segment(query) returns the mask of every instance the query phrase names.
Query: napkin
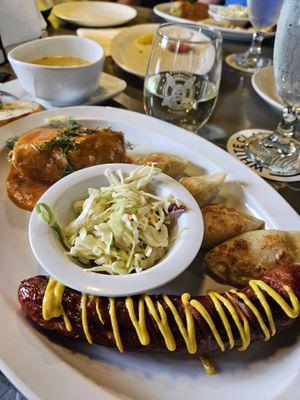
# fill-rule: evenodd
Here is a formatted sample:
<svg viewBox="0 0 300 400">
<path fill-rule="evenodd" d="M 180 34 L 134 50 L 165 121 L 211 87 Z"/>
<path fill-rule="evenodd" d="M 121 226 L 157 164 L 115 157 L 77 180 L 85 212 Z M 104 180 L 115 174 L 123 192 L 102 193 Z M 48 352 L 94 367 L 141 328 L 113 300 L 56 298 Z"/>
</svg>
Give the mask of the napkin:
<svg viewBox="0 0 300 400">
<path fill-rule="evenodd" d="M 111 43 L 113 39 L 122 29 L 126 29 L 127 28 L 99 29 L 85 29 L 81 28 L 77 30 L 77 35 L 81 37 L 85 37 L 93 40 L 100 44 L 103 48 L 106 56 L 110 56 L 111 54 Z"/>
<path fill-rule="evenodd" d="M 46 23 L 38 8 L 37 4 L 35 0 L 0 0 L 0 31 L 2 42 L 4 47 L 12 46 L 21 43 L 35 39 L 41 36 L 43 29 L 46 29 Z"/>
</svg>

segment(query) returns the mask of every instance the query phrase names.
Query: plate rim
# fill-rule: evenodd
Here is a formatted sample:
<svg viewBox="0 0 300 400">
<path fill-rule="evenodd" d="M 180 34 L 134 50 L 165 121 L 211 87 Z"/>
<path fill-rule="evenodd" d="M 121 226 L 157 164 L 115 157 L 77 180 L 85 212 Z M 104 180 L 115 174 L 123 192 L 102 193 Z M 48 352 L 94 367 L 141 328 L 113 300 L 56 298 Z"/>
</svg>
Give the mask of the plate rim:
<svg viewBox="0 0 300 400">
<path fill-rule="evenodd" d="M 273 71 L 273 66 L 269 66 L 257 71 L 252 75 L 251 79 L 251 83 L 253 88 L 259 97 L 261 97 L 266 103 L 270 105 L 278 111 L 282 111 L 283 107 L 284 106 L 268 95 L 265 91 L 261 89 L 257 81 L 259 75 L 260 75 L 267 70 L 267 69 L 271 71 L 271 68 Z"/>
<path fill-rule="evenodd" d="M 102 72 L 99 79 L 99 83 L 98 87 L 95 92 L 91 93 L 82 103 L 88 106 L 100 104 L 119 95 L 127 88 L 127 84 L 125 80 L 105 72 Z M 55 107 L 58 108 L 58 106 L 55 106 L 48 102 L 44 100 L 37 98 L 33 96 L 29 96 L 20 83 L 20 82 L 17 78 L 4 83 L 0 83 L 0 87 L 4 90 L 6 85 L 9 84 L 14 87 L 8 91 L 14 94 L 15 89 L 19 88 L 22 90 L 21 99 L 29 98 L 43 106 L 46 110 L 51 109 Z M 113 84 L 118 85 L 117 90 L 112 91 L 108 91 L 101 96 L 101 98 L 99 93 L 95 100 L 95 96 L 99 89 L 106 89 L 106 82 Z M 101 82 L 105 81 L 104 86 Z M 23 98 L 23 93 L 25 95 Z M 17 85 L 17 88 L 14 86 Z"/>
<path fill-rule="evenodd" d="M 117 123 L 126 120 L 126 124 L 144 125 L 144 128 L 149 130 L 158 131 L 170 138 L 175 135 L 180 143 L 188 142 L 191 147 L 195 142 L 205 144 L 213 157 L 215 153 L 221 154 L 229 161 L 228 166 L 230 166 L 230 174 L 235 172 L 238 166 L 245 174 L 245 183 L 255 183 L 255 190 L 253 194 L 259 202 L 262 192 L 268 193 L 264 197 L 269 198 L 268 194 L 272 193 L 274 201 L 262 201 L 263 205 L 267 210 L 270 205 L 269 215 L 274 207 L 284 207 L 289 217 L 298 221 L 300 217 L 292 207 L 270 185 L 241 163 L 235 159 L 224 150 L 207 140 L 173 125 L 136 112 L 110 107 L 88 106 L 76 106 L 72 107 L 62 108 L 48 110 L 25 117 L 27 119 L 33 120 L 33 122 L 46 114 L 52 114 L 61 113 L 65 110 L 72 110 L 72 114 L 77 111 L 86 113 L 89 109 L 91 113 L 95 112 L 97 118 L 105 120 L 110 114 L 112 120 Z M 1 355 L 0 364 L 2 369 L 20 391 L 28 395 L 29 399 L 37 399 L 38 397 L 32 389 L 34 384 L 30 381 L 30 385 L 19 379 L 7 362 L 3 360 Z M 13 316 L 4 327 L 4 332 L 12 330 L 10 325 L 19 328 L 18 324 L 21 317 L 6 300 L 4 294 L 1 290 L 0 295 L 0 303 L 3 310 L 8 309 Z M 10 136 L 12 128 L 21 130 L 25 118 L 12 122 L 0 128 L 0 141 Z M 94 387 L 95 383 L 68 364 L 63 359 L 63 363 L 67 373 L 72 369 L 74 374 L 81 376 L 83 386 Z M 98 396 L 103 393 L 102 399 L 117 399 L 120 394 L 116 393 L 117 397 L 106 388 L 97 385 Z M 281 393 L 275 393 L 273 400 L 274 400 L 293 385 L 300 385 L 296 382 L 297 376 L 293 376 L 291 380 Z M 45 346 L 47 350 L 47 354 L 59 358 L 54 351 L 53 346 Z M 24 331 L 32 333 L 32 325 L 26 324 L 21 326 Z M 35 336 L 36 340 L 41 341 L 40 333 L 36 331 Z M 0 348 L 5 349 L 5 341 L 0 341 Z M 27 356 L 29 350 L 33 348 L 29 346 L 26 350 Z M 22 340 L 26 342 L 26 335 Z M 48 394 L 42 398 L 49 398 Z M 284 222 L 278 222 L 280 226 Z M 83 117 L 88 117 L 85 113 Z M 179 134 L 184 132 L 184 136 Z"/>
<path fill-rule="evenodd" d="M 137 17 L 137 10 L 133 7 L 125 4 L 117 3 L 113 3 L 106 1 L 92 1 L 84 0 L 86 1 L 79 2 L 73 1 L 65 3 L 56 4 L 52 9 L 54 15 L 58 18 L 67 22 L 75 25 L 84 27 L 89 28 L 111 27 L 118 26 L 125 24 Z M 116 8 L 121 8 L 126 9 L 131 11 L 132 15 L 127 17 L 121 22 L 117 22 L 108 24 L 98 23 L 82 22 L 82 19 L 76 18 L 68 17 L 64 15 L 56 13 L 59 9 L 67 5 L 67 6 L 72 3 L 79 7 L 84 3 L 92 3 L 96 4 L 98 3 L 102 5 L 111 5 Z"/>
</svg>

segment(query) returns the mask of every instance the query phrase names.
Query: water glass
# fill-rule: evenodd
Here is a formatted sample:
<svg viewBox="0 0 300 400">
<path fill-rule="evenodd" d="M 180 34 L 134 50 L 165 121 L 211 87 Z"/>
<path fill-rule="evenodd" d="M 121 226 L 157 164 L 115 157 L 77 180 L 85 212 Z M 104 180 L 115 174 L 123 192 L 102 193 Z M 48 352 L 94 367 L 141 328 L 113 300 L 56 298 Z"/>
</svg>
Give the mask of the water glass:
<svg viewBox="0 0 300 400">
<path fill-rule="evenodd" d="M 275 41 L 274 52 L 274 71 L 276 88 L 284 103 L 282 119 L 277 128 L 272 134 L 264 133 L 259 133 L 252 136 L 248 139 L 245 149 L 249 158 L 267 168 L 274 174 L 288 176 L 298 176 L 300 173 L 300 142 L 293 138 L 294 134 L 297 115 L 300 105 L 300 49 L 299 45 L 300 41 L 300 4 L 299 0 L 285 0 L 279 19 Z"/>
<path fill-rule="evenodd" d="M 167 23 L 159 26 L 155 35 L 144 84 L 144 106 L 147 114 L 170 122 L 197 133 L 210 116 L 215 106 L 218 94 L 222 67 L 222 41 L 221 34 L 215 29 L 205 28 L 192 24 L 185 24 Z"/>
<path fill-rule="evenodd" d="M 232 54 L 226 57 L 226 60 L 230 66 L 241 71 L 252 73 L 264 67 L 272 65 L 272 60 L 261 55 L 262 49 L 262 42 L 267 31 L 271 29 L 277 23 L 280 12 L 282 6 L 283 0 L 248 0 L 248 10 L 249 18 L 254 30 L 251 46 L 250 46 L 249 50 L 244 53 L 236 54 Z"/>
</svg>

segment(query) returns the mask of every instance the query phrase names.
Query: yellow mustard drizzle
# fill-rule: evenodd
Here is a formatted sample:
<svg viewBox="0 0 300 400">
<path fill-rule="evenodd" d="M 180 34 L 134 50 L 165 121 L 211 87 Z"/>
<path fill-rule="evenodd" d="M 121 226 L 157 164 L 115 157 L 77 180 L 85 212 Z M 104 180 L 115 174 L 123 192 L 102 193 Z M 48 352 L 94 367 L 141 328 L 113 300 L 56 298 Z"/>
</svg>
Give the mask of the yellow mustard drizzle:
<svg viewBox="0 0 300 400">
<path fill-rule="evenodd" d="M 241 293 L 234 289 L 231 289 L 230 292 L 236 295 L 241 299 L 243 300 L 243 301 L 249 308 L 255 316 L 265 336 L 264 340 L 266 341 L 270 339 L 270 332 L 263 320 L 262 316 L 258 310 L 254 305 L 244 293 Z M 229 296 L 228 292 L 227 295 Z"/>
<path fill-rule="evenodd" d="M 148 332 L 146 328 L 145 317 L 145 307 L 144 302 L 142 298 L 139 299 L 138 308 L 138 313 L 139 315 L 138 320 L 135 313 L 133 300 L 131 297 L 127 297 L 125 303 L 129 316 L 136 331 L 136 332 L 141 344 L 145 346 L 149 344 L 150 342 L 150 338 Z"/>
<path fill-rule="evenodd" d="M 235 343 L 230 324 L 225 314 L 222 304 L 224 305 L 231 315 L 238 330 L 242 341 L 242 346 L 238 349 L 242 351 L 249 347 L 250 341 L 250 331 L 249 324 L 246 318 L 243 321 L 243 327 L 240 320 L 241 314 L 239 314 L 236 307 L 234 307 L 233 303 L 230 301 L 220 294 L 216 292 L 210 292 L 209 295 L 214 303 L 215 306 L 218 311 L 229 339 L 230 348 L 233 348 Z"/>
<path fill-rule="evenodd" d="M 216 372 L 216 370 L 210 359 L 207 355 L 202 355 L 201 357 L 200 355 L 200 360 L 206 373 L 209 375 L 214 375 Z"/>
<path fill-rule="evenodd" d="M 289 296 L 292 306 L 291 308 L 284 299 L 272 288 L 264 282 L 259 280 L 250 280 L 249 285 L 252 289 L 259 300 L 265 311 L 270 326 L 271 336 L 273 336 L 276 332 L 276 330 L 271 310 L 269 305 L 262 291 L 263 290 L 272 298 L 276 301 L 289 318 L 297 318 L 299 315 L 299 311 L 300 307 L 298 299 L 292 290 L 287 286 L 283 287 Z"/>
<path fill-rule="evenodd" d="M 246 294 L 233 289 L 223 295 L 212 290 L 209 295 L 222 322 L 228 338 L 229 347 L 233 348 L 235 344 L 232 328 L 227 316 L 229 315 L 234 323 L 242 342 L 239 351 L 247 350 L 251 340 L 251 335 L 249 323 L 245 315 L 237 304 L 233 294 L 243 301 L 256 318 L 261 329 L 264 334 L 264 339 L 268 340 L 276 333 L 276 329 L 272 313 L 264 292 L 276 302 L 289 318 L 298 318 L 300 311 L 300 304 L 297 297 L 290 287 L 283 286 L 290 300 L 290 306 L 282 296 L 262 280 L 251 280 L 249 283 L 264 311 L 269 326 L 265 323 L 262 314 Z M 146 306 L 149 315 L 153 318 L 164 340 L 166 346 L 169 351 L 176 351 L 176 343 L 170 327 L 167 315 L 162 304 L 158 301 L 154 303 L 150 295 L 143 295 L 139 297 L 137 318 L 132 297 L 126 297 L 125 303 L 129 316 L 141 344 L 146 346 L 150 343 L 150 339 L 146 324 Z M 166 295 L 162 296 L 163 300 L 172 314 L 185 343 L 189 354 L 197 353 L 197 346 L 194 319 L 191 308 L 195 309 L 206 322 L 219 346 L 221 351 L 225 350 L 226 346 L 217 328 L 209 313 L 199 300 L 193 299 L 187 292 L 180 297 L 185 313 L 185 321 L 183 321 L 177 309 L 171 299 Z M 47 320 L 63 315 L 67 330 L 72 330 L 71 325 L 62 307 L 62 299 L 65 287 L 50 277 L 43 300 L 43 318 Z M 109 298 L 109 312 L 113 335 L 117 348 L 123 353 L 123 346 L 118 323 L 114 298 Z M 88 342 L 92 344 L 92 339 L 89 331 L 87 315 L 87 295 L 82 293 L 81 304 L 83 329 Z M 215 371 L 206 356 L 201 356 L 201 360 L 207 373 L 211 374 Z M 99 299 L 94 297 L 96 311 L 100 321 L 104 325 L 99 306 Z"/>
<path fill-rule="evenodd" d="M 189 308 L 189 301 L 191 297 L 188 293 L 184 293 L 181 297 L 181 300 L 185 311 L 187 328 L 185 327 L 183 322 L 176 308 L 168 296 L 163 295 L 163 299 L 170 309 L 172 313 L 186 344 L 187 349 L 190 354 L 194 354 L 197 350 L 196 335 L 195 336 L 194 320 L 191 312 Z"/>
<path fill-rule="evenodd" d="M 96 311 L 99 319 L 102 324 L 103 326 L 104 324 L 104 322 L 102 317 L 101 312 L 99 308 L 99 298 L 97 297 L 95 298 L 96 306 Z"/>
<path fill-rule="evenodd" d="M 65 286 L 50 276 L 43 299 L 42 308 L 42 313 L 44 320 L 49 320 L 53 318 L 57 318 L 63 316 L 64 321 L 67 331 L 69 332 L 73 329 L 70 321 L 68 317 L 64 311 L 62 304 L 62 300 L 65 289 Z"/>
<path fill-rule="evenodd" d="M 109 311 L 113 333 L 116 345 L 120 352 L 123 352 L 123 346 L 119 330 L 117 318 L 116 314 L 115 303 L 115 299 L 113 298 L 109 298 L 110 306 Z"/>
<path fill-rule="evenodd" d="M 226 296 L 230 299 L 236 310 L 243 323 L 243 326 L 244 332 L 240 335 L 245 338 L 244 339 L 241 346 L 237 349 L 240 351 L 243 351 L 247 349 L 250 344 L 251 340 L 251 335 L 249 323 L 246 317 L 242 311 L 238 306 L 236 306 L 234 298 L 227 292 L 226 291 Z"/>
<path fill-rule="evenodd" d="M 176 343 L 168 322 L 167 316 L 163 307 L 160 302 L 157 301 L 156 305 L 159 313 L 159 316 L 158 314 L 154 304 L 152 300 L 149 296 L 150 295 L 144 295 L 144 299 L 146 303 L 148 310 L 149 314 L 152 316 L 156 323 L 164 339 L 165 343 L 166 346 L 169 351 L 175 351 L 176 349 Z"/>
<path fill-rule="evenodd" d="M 192 300 L 190 301 L 190 305 L 197 310 L 199 314 L 203 317 L 210 328 L 215 339 L 219 346 L 221 350 L 221 351 L 225 351 L 225 346 L 219 333 L 210 315 L 202 304 L 202 303 L 197 300 Z"/>
<path fill-rule="evenodd" d="M 81 314 L 83 330 L 85 334 L 87 340 L 89 344 L 93 344 L 93 341 L 89 331 L 89 328 L 87 316 L 87 302 L 88 298 L 87 294 L 82 294 L 81 301 Z"/>
</svg>

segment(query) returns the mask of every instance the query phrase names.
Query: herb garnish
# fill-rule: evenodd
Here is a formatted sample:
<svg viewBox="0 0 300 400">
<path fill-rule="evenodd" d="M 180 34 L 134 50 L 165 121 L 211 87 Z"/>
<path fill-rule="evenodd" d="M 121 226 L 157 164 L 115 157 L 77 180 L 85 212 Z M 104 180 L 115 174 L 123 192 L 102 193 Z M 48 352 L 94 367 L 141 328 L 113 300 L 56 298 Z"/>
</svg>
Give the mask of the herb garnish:
<svg viewBox="0 0 300 400">
<path fill-rule="evenodd" d="M 74 171 L 70 161 L 68 154 L 70 150 L 77 150 L 77 144 L 75 138 L 83 135 L 87 135 L 95 133 L 98 130 L 85 127 L 78 123 L 74 118 L 70 118 L 68 121 L 66 126 L 62 126 L 52 121 L 49 125 L 50 127 L 57 128 L 58 132 L 56 136 L 48 141 L 38 145 L 33 144 L 32 146 L 38 151 L 50 151 L 54 148 L 60 148 L 67 162 L 66 167 L 64 172 L 64 176 Z"/>
<path fill-rule="evenodd" d="M 11 149 L 12 151 L 14 147 L 16 142 L 18 139 L 18 137 L 16 136 L 14 137 L 10 137 L 12 138 L 7 139 L 6 144 L 6 148 L 11 151 Z"/>
</svg>

